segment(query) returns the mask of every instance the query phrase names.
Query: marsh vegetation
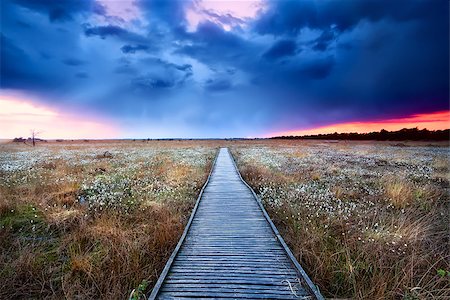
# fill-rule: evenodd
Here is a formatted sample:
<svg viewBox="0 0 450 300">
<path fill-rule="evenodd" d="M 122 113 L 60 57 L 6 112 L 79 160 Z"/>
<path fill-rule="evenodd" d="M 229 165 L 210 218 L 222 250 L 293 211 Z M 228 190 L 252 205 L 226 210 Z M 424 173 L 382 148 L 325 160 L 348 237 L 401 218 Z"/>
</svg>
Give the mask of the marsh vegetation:
<svg viewBox="0 0 450 300">
<path fill-rule="evenodd" d="M 280 141 L 270 143 L 233 148 L 241 173 L 259 195 L 273 220 L 301 264 L 325 296 L 367 299 L 448 299 L 450 295 L 449 200 L 449 148 L 423 144 L 368 142 L 340 142 L 300 141 L 292 142 Z"/>
<path fill-rule="evenodd" d="M 0 161 L 0 266 L 0 299 L 48 298 L 61 299 L 126 299 L 133 289 L 145 286 L 144 292 L 153 285 L 180 237 L 197 195 L 207 175 L 215 152 L 213 148 L 183 143 L 120 143 L 41 144 L 33 148 L 22 145 L 2 145 Z"/>
<path fill-rule="evenodd" d="M 449 146 L 445 143 L 346 142 L 266 140 L 246 141 L 223 141 L 166 141 L 50 142 L 33 147 L 11 143 L 0 145 L 0 281 L 0 298 L 40 298 L 125 299 L 135 290 L 134 299 L 142 298 L 150 291 L 182 233 L 199 191 L 207 176 L 217 148 L 221 146 L 230 146 L 243 176 L 261 198 L 271 217 L 301 264 L 325 296 L 364 299 L 444 299 L 450 297 L 449 200 Z"/>
</svg>

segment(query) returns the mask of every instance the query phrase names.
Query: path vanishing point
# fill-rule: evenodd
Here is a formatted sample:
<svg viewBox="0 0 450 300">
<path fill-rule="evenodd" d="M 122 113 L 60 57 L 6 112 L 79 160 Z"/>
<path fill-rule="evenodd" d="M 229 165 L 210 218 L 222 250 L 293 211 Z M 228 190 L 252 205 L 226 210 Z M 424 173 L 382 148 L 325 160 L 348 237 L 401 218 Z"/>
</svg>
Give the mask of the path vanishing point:
<svg viewBox="0 0 450 300">
<path fill-rule="evenodd" d="M 184 232 L 158 280 L 149 299 L 198 299 L 205 298 L 224 299 L 323 299 L 319 291 L 296 260 L 280 235 L 254 192 L 242 178 L 228 149 L 222 147 L 217 156 L 208 179 L 204 185 Z"/>
</svg>

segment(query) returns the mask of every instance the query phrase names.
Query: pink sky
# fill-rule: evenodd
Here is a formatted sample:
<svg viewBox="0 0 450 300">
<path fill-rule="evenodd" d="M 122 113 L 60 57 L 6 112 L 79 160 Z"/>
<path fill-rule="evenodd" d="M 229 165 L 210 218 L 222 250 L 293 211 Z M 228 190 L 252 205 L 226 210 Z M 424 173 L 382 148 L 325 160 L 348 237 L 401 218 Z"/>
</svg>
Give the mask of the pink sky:
<svg viewBox="0 0 450 300">
<path fill-rule="evenodd" d="M 106 139 L 123 137 L 124 132 L 117 124 L 104 118 L 81 115 L 65 111 L 40 104 L 28 97 L 18 94 L 0 95 L 0 139 L 8 139 L 16 137 L 28 137 L 32 129 L 40 132 L 39 137 L 46 139 Z M 400 129 L 417 127 L 421 129 L 426 128 L 430 130 L 446 129 L 450 128 L 450 111 L 442 111 L 433 113 L 412 115 L 407 117 L 382 120 L 340 123 L 313 128 L 291 130 L 267 134 L 266 137 L 286 135 L 306 135 L 348 132 L 357 132 L 362 133 L 376 131 L 383 129 L 391 131 Z"/>
<path fill-rule="evenodd" d="M 106 13 L 110 16 L 118 17 L 122 19 L 126 22 L 141 18 L 141 13 L 139 9 L 134 0 L 118 0 L 114 1 L 108 0 L 96 0 L 106 9 Z"/>
<path fill-rule="evenodd" d="M 33 103 L 31 100 L 22 98 L 16 95 L 0 95 L 0 139 L 7 139 L 17 137 L 29 137 L 31 128 L 40 132 L 39 137 L 47 139 L 55 139 L 59 138 L 68 139 L 78 139 L 113 138 L 118 137 L 119 133 L 118 127 L 110 122 L 104 121 L 97 118 L 90 118 L 76 115 L 42 105 Z"/>
<path fill-rule="evenodd" d="M 194 31 L 199 23 L 206 21 L 210 21 L 221 26 L 226 30 L 231 30 L 231 27 L 237 25 L 245 25 L 243 24 L 237 24 L 232 22 L 229 24 L 224 23 L 207 12 L 216 13 L 222 15 L 226 15 L 228 14 L 242 21 L 246 21 L 255 18 L 259 13 L 265 9 L 266 5 L 265 0 L 248 0 L 244 1 L 240 0 L 230 0 L 226 1 L 220 0 L 196 0 L 185 12 L 190 31 Z"/>
<path fill-rule="evenodd" d="M 417 127 L 420 129 L 426 128 L 430 130 L 435 130 L 450 129 L 450 111 L 443 111 L 439 112 L 411 115 L 407 117 L 372 121 L 351 122 L 335 124 L 313 128 L 306 129 L 290 130 L 282 132 L 278 132 L 267 135 L 269 137 L 276 136 L 307 135 L 324 134 L 338 132 L 338 133 L 351 132 L 366 133 L 368 132 L 379 131 L 383 129 L 390 131 L 399 130 L 405 128 L 413 128 Z"/>
</svg>

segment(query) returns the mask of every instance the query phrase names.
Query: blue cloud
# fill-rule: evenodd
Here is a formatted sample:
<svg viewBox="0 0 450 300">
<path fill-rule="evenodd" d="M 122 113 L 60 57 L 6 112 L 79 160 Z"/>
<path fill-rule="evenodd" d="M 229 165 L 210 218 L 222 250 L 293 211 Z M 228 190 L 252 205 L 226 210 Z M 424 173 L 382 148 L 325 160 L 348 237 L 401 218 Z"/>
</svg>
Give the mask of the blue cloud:
<svg viewBox="0 0 450 300">
<path fill-rule="evenodd" d="M 324 30 L 318 38 L 313 41 L 313 46 L 312 48 L 317 51 L 323 51 L 327 50 L 330 45 L 334 40 L 335 42 L 336 35 L 334 31 L 330 30 Z"/>
<path fill-rule="evenodd" d="M 10 86 L 14 87 L 16 79 L 25 79 L 30 76 L 29 71 L 25 64 L 29 62 L 29 59 L 24 50 L 14 44 L 12 40 L 7 37 L 3 34 L 0 35 L 1 40 L 0 55 L 1 66 L 0 70 L 1 72 L 0 74 L 2 86 L 10 87 Z M 17 61 L 20 61 L 24 64 L 16 64 Z"/>
<path fill-rule="evenodd" d="M 230 80 L 226 78 L 218 78 L 216 79 L 208 79 L 205 84 L 207 90 L 212 91 L 222 91 L 229 90 L 232 88 L 232 84 Z"/>
<path fill-rule="evenodd" d="M 86 36 L 99 36 L 104 39 L 108 36 L 124 36 L 129 34 L 130 33 L 126 30 L 118 26 L 114 25 L 105 25 L 107 26 L 102 26 L 86 27 L 84 32 Z"/>
<path fill-rule="evenodd" d="M 89 78 L 89 77 L 88 73 L 84 72 L 77 72 L 75 75 L 76 77 L 81 79 L 85 79 Z"/>
<path fill-rule="evenodd" d="M 138 51 L 145 51 L 149 49 L 149 47 L 145 45 L 124 45 L 121 49 L 123 53 L 128 53 L 133 54 L 137 52 Z"/>
<path fill-rule="evenodd" d="M 274 45 L 263 54 L 263 57 L 270 60 L 275 60 L 282 57 L 291 56 L 295 55 L 297 51 L 297 46 L 295 41 L 291 40 L 279 40 L 281 41 L 277 41 Z"/>
<path fill-rule="evenodd" d="M 62 61 L 63 63 L 69 66 L 78 66 L 86 64 L 86 61 L 81 60 L 76 58 L 67 58 Z"/>
<path fill-rule="evenodd" d="M 55 1 L 53 0 L 13 0 L 18 4 L 25 7 L 42 13 L 47 14 L 50 21 L 63 21 L 72 20 L 75 15 L 82 12 L 91 12 L 99 14 L 104 13 L 103 7 L 92 0 L 82 0 L 84 1 L 74 0 Z"/>
<path fill-rule="evenodd" d="M 145 89 L 153 89 L 170 88 L 174 86 L 175 85 L 175 81 L 171 79 L 156 77 L 158 76 L 149 75 L 145 75 L 147 76 L 142 76 L 134 78 L 132 82 L 132 84 L 134 88 Z"/>
</svg>

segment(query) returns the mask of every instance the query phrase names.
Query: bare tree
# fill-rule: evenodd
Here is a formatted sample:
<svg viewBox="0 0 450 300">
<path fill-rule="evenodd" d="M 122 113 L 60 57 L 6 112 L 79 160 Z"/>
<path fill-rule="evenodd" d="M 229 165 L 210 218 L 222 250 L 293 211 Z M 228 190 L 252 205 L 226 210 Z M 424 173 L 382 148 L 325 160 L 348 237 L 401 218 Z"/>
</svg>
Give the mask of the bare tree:
<svg viewBox="0 0 450 300">
<path fill-rule="evenodd" d="M 36 141 L 37 137 L 41 132 L 38 131 L 34 129 L 32 129 L 30 130 L 31 134 L 32 144 L 34 148 Z"/>
</svg>

